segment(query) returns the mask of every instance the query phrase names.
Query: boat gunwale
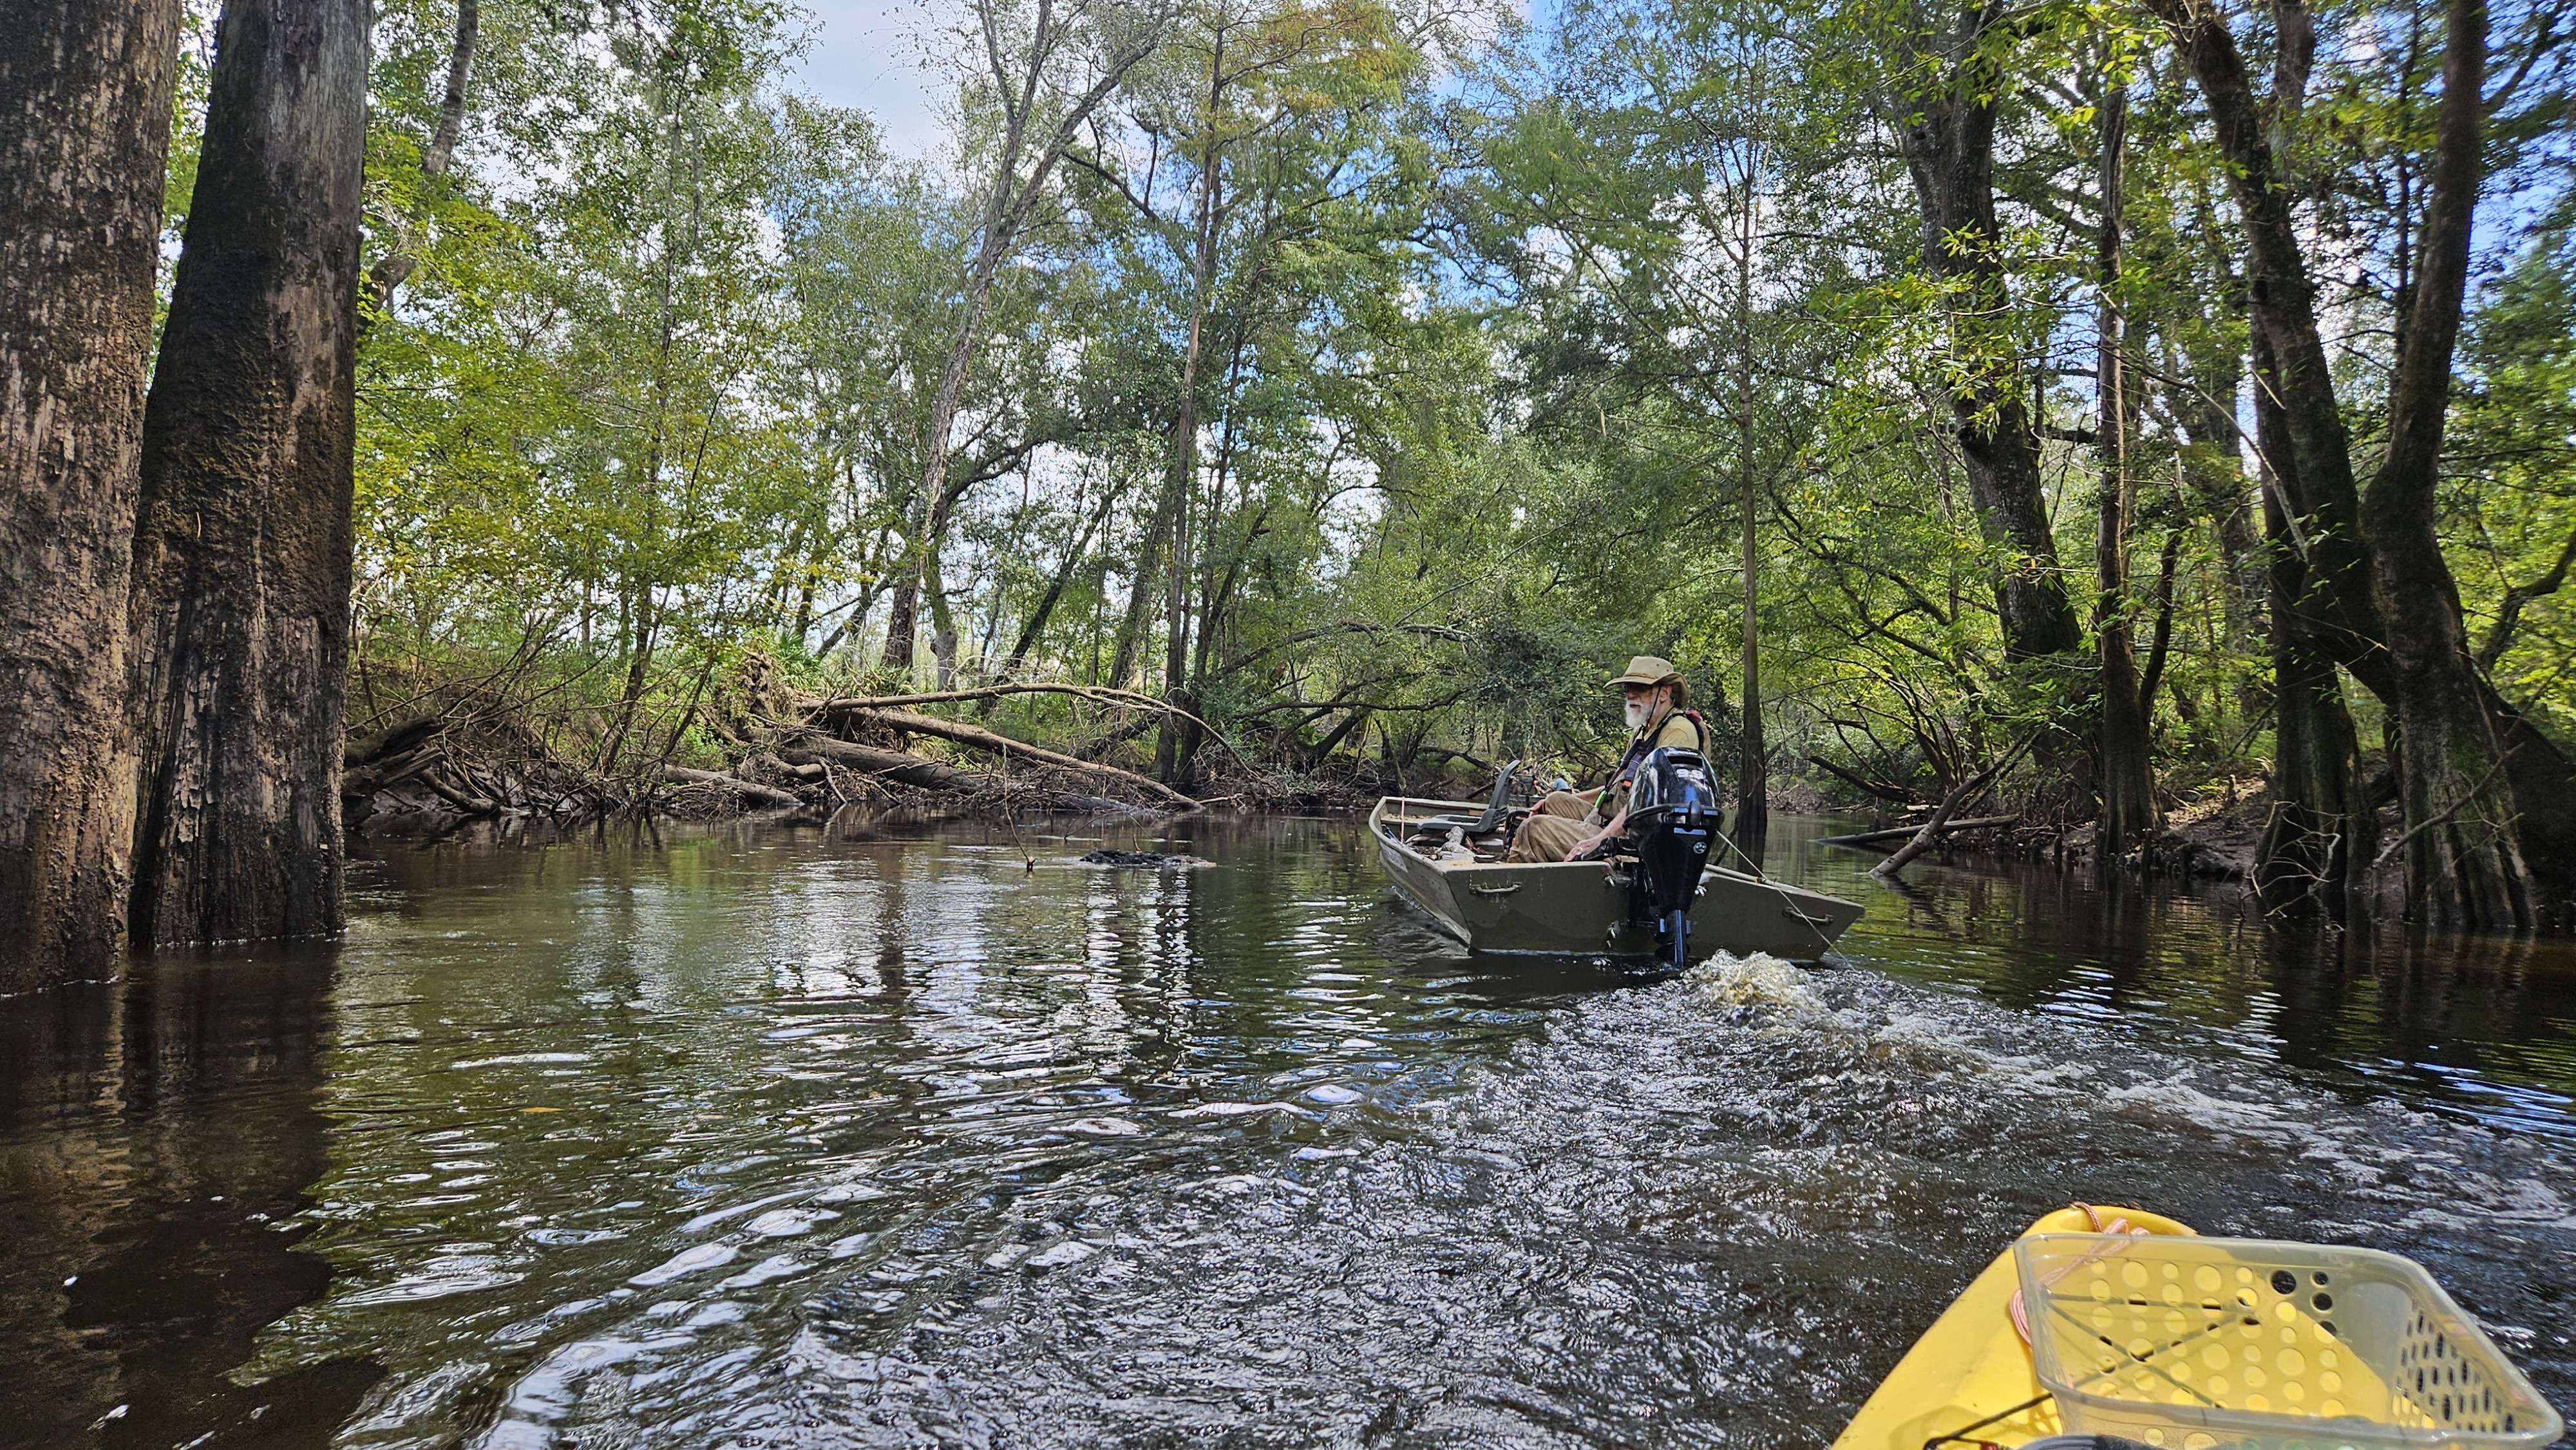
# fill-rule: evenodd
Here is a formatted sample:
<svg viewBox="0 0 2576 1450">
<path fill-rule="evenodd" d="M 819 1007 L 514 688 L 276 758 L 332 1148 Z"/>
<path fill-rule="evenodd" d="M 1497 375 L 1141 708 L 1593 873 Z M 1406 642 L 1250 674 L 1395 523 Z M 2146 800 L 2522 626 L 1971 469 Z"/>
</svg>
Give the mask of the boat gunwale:
<svg viewBox="0 0 2576 1450">
<path fill-rule="evenodd" d="M 1382 796 L 1367 819 L 1373 835 L 1413 860 L 1445 875 L 1483 871 L 1539 871 L 1589 869 L 1616 872 L 1616 865 L 1606 860 L 1541 862 L 1497 860 L 1445 861 L 1417 850 L 1402 834 L 1390 835 L 1382 828 L 1386 823 L 1429 820 L 1430 816 L 1387 815 L 1388 805 L 1426 805 L 1452 808 L 1437 814 L 1480 813 L 1486 808 L 1481 803 L 1439 800 L 1434 798 Z M 1718 875 L 1739 881 L 1839 900 L 1833 897 L 1711 862 L 1703 868 L 1703 876 Z"/>
</svg>

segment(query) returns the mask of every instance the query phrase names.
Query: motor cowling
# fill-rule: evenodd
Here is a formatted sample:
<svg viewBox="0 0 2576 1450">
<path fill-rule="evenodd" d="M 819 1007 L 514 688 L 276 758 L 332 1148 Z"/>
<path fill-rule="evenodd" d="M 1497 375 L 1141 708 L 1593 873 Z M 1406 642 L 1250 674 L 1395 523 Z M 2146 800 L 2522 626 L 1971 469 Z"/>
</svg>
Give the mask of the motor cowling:
<svg viewBox="0 0 2576 1450">
<path fill-rule="evenodd" d="M 1631 917 L 1655 923 L 1658 956 L 1677 971 L 1688 963 L 1689 912 L 1722 821 L 1722 808 L 1706 761 L 1697 751 L 1679 747 L 1659 747 L 1648 755 L 1633 780 L 1625 827 L 1638 864 L 1631 875 Z"/>
</svg>

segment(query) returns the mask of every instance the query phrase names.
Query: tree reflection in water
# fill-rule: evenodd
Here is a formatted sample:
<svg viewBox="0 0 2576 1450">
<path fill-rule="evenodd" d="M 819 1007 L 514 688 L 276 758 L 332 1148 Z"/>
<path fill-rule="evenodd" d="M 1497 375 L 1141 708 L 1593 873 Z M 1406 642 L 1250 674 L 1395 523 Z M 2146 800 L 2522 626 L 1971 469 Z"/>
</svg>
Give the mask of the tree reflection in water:
<svg viewBox="0 0 2576 1450">
<path fill-rule="evenodd" d="M 240 959 L 167 957 L 139 965 L 123 982 L 58 991 L 0 1010 L 0 1186 L 11 1242 L 0 1262 L 0 1362 L 8 1365 L 0 1442 L 14 1446 L 322 1445 L 380 1373 L 363 1359 L 330 1360 L 248 1389 L 226 1379 L 264 1325 L 324 1292 L 331 1270 L 322 1259 L 296 1251 L 305 1188 L 325 1171 L 327 1123 L 316 1105 L 330 1029 L 331 949 L 318 948 Z"/>
</svg>

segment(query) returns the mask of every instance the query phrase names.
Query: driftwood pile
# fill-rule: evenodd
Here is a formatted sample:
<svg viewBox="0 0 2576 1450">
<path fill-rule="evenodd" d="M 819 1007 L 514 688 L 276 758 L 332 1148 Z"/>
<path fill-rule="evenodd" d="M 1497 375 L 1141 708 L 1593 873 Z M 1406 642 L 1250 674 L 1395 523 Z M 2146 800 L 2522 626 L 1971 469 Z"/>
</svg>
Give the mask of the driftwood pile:
<svg viewBox="0 0 2576 1450">
<path fill-rule="evenodd" d="M 709 736 L 725 742 L 732 764 L 721 771 L 654 759 L 597 771 L 559 757 L 530 733 L 493 729 L 487 717 L 460 724 L 435 713 L 349 744 L 342 795 L 349 820 L 388 830 L 434 830 L 465 820 L 534 817 L 573 820 L 644 812 L 703 818 L 749 811 L 832 811 L 848 806 L 1162 814 L 1203 810 L 1204 803 L 1136 771 L 1023 742 L 966 720 L 924 713 L 919 706 L 992 701 L 1012 694 L 1066 693 L 1123 711 L 1185 717 L 1249 774 L 1251 764 L 1205 722 L 1149 696 L 1070 685 L 1026 684 L 909 695 L 836 699 L 776 691 L 759 714 L 701 715 Z M 938 755 L 914 748 L 916 741 L 938 741 Z"/>
</svg>

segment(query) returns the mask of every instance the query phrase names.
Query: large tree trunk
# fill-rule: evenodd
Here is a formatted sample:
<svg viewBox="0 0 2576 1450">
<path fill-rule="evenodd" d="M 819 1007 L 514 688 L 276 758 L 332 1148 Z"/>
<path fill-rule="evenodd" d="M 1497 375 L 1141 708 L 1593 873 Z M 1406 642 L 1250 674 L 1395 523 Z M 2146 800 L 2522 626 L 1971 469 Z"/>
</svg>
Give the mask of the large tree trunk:
<svg viewBox="0 0 2576 1450">
<path fill-rule="evenodd" d="M 113 974 L 121 963 L 133 793 L 122 715 L 132 519 L 137 490 L 141 404 L 149 362 L 179 14 L 177 0 L 6 0 L 0 7 L 8 38 L 0 47 L 0 470 L 0 741 L 0 993 Z"/>
<path fill-rule="evenodd" d="M 133 641 L 141 768 L 131 923 L 138 942 L 224 940 L 324 933 L 338 929 L 344 852 L 339 807 L 351 577 L 354 360 L 369 11 L 364 0 L 230 0 L 221 22 L 199 179 L 144 424 L 143 498 L 135 535 Z"/>
<path fill-rule="evenodd" d="M 2269 460 L 2306 558 L 2310 592 L 2327 610 L 2321 617 L 2339 661 L 2378 696 L 2392 698 L 2368 554 L 2359 523 L 2359 497 L 2328 359 L 2315 317 L 2315 292 L 2299 242 L 2290 189 L 2281 176 L 2274 140 L 2234 37 L 2211 0 L 2148 0 L 2149 7 L 2170 29 L 2183 58 L 2202 88 L 2246 240 L 2245 286 L 2251 323 L 2269 349 L 2269 367 L 2258 366 L 2256 384 L 2280 410 L 2280 454 Z M 2295 94 L 2275 96 L 2276 109 L 2295 110 Z"/>
<path fill-rule="evenodd" d="M 908 572 L 897 578 L 893 591 L 886 636 L 881 656 L 881 666 L 909 675 L 914 660 L 919 588 L 916 575 Z"/>
<path fill-rule="evenodd" d="M 2102 466 L 2097 512 L 2096 557 L 2099 590 L 2095 613 L 2098 662 L 2100 806 L 2096 824 L 2094 867 L 2097 874 L 2112 873 L 2128 850 L 2152 829 L 2154 821 L 2148 731 L 2148 702 L 2143 696 L 2130 619 L 2128 548 L 2135 499 L 2127 449 L 2130 421 L 2125 332 L 2116 290 L 2123 265 L 2122 207 L 2126 96 L 2116 81 L 2105 79 L 2097 105 L 2101 134 L 2098 174 L 2101 214 L 2097 249 L 2098 421 Z"/>
<path fill-rule="evenodd" d="M 2268 910 L 2321 907 L 2338 916 L 2344 911 L 2355 866 L 2367 865 L 2375 848 L 2375 818 L 2364 787 L 2357 740 L 2336 665 L 2338 630 L 2333 602 L 2308 565 L 2308 544 L 2281 501 L 2298 490 L 2281 475 L 2295 457 L 2277 391 L 2262 382 L 2275 374 L 2267 339 L 2259 332 L 2252 338 L 2257 449 L 2267 461 L 2262 492 L 2270 553 L 2271 653 L 2274 670 L 2275 747 L 2272 788 L 2275 800 L 2256 854 L 2255 884 Z"/>
<path fill-rule="evenodd" d="M 2362 778 L 2357 741 L 2328 637 L 2308 612 L 2291 606 L 2309 594 L 2312 584 L 2278 502 L 2267 492 L 2265 504 L 2272 549 L 2271 593 L 2276 602 L 2271 639 L 2275 700 L 2274 801 L 2257 853 L 2255 885 L 2268 910 L 2320 907 L 2340 917 L 2355 863 L 2366 864 L 2373 847 L 2373 817 Z"/>
<path fill-rule="evenodd" d="M 2399 718 L 2407 914 L 2430 924 L 2469 927 L 2525 927 L 2534 923 L 2533 885 L 2516 835 L 2519 810 L 2471 651 L 2454 581 L 2440 548 L 2435 501 L 2454 350 L 2464 299 L 2476 198 L 2483 179 L 2482 145 L 2487 16 L 2484 0 L 2450 0 L 2432 194 L 2424 220 L 2422 258 L 2398 363 L 2386 453 L 2362 503 L 2361 519 L 2371 550 L 2375 591 L 2382 620 L 2406 622 L 2386 638 Z"/>
<path fill-rule="evenodd" d="M 1897 130 L 1922 215 L 1925 271 L 1948 288 L 1953 407 L 1964 465 L 1984 536 L 2013 556 L 1995 585 L 2008 657 L 2031 658 L 2073 650 L 2080 642 L 2080 625 L 2065 588 L 2043 490 L 2039 441 L 2026 406 L 2027 383 L 2004 314 L 2009 305 L 1993 191 L 1995 124 L 1993 62 L 1977 49 L 1994 16 L 1991 4 L 1968 6 L 1953 38 L 1959 54 L 1926 88 L 1908 96 Z"/>
<path fill-rule="evenodd" d="M 2272 353 L 2256 382 L 2281 408 L 2288 466 L 2276 466 L 2310 573 L 2309 595 L 2331 611 L 2330 643 L 2347 670 L 2389 704 L 2397 722 L 2410 910 L 2427 921 L 2506 926 L 2536 921 L 2549 904 L 2534 901 L 2536 868 L 2544 895 L 2565 893 L 2576 879 L 2576 764 L 2512 710 L 2475 669 L 2434 525 L 2433 495 L 2482 161 L 2480 153 L 2486 18 L 2483 3 L 2455 0 L 2448 22 L 2433 194 L 2427 209 L 2422 262 L 2408 308 L 2385 455 L 2366 504 L 2357 490 L 2286 184 L 2280 178 L 2274 151 L 2290 128 L 2305 70 L 2305 10 L 2285 3 L 2282 75 L 2268 126 L 2233 36 L 2210 0 L 2149 0 L 2202 86 L 2248 237 L 2248 294 L 2258 338 Z M 2407 621 L 2393 636 L 2381 622 Z"/>
</svg>

